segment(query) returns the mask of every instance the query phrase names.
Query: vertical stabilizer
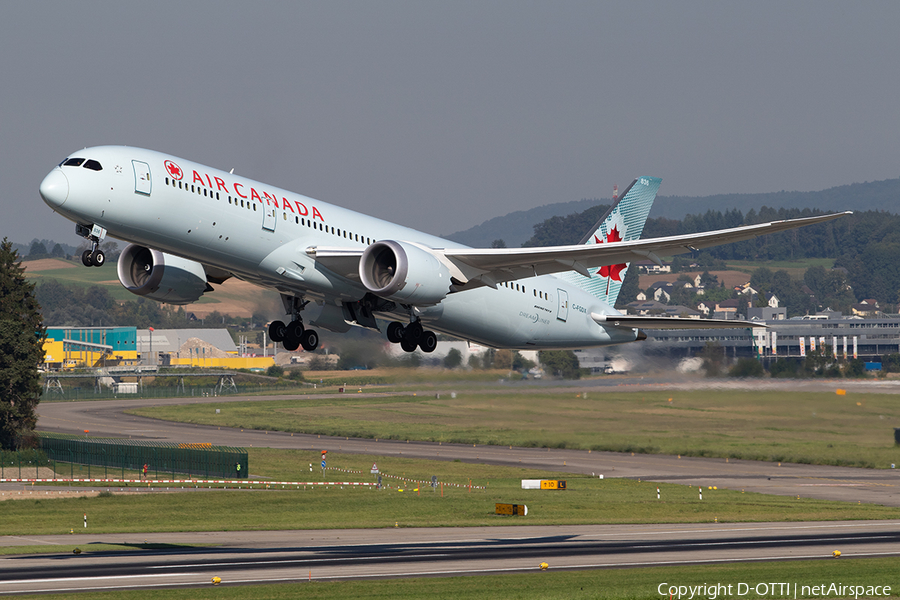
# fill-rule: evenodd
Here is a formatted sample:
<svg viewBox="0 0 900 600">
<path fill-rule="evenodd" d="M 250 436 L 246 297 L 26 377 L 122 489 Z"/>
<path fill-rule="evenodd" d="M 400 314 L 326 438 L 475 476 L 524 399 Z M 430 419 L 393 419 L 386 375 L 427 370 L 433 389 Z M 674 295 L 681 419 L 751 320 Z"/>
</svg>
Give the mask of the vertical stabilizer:
<svg viewBox="0 0 900 600">
<path fill-rule="evenodd" d="M 639 177 L 632 182 L 620 199 L 599 221 L 580 242 L 584 244 L 593 244 L 635 240 L 640 238 L 645 224 L 661 182 L 661 178 L 649 177 Z M 604 266 L 595 271 L 590 278 L 573 272 L 558 274 L 557 277 L 571 284 L 581 288 L 610 305 L 614 306 L 630 263 Z"/>
</svg>

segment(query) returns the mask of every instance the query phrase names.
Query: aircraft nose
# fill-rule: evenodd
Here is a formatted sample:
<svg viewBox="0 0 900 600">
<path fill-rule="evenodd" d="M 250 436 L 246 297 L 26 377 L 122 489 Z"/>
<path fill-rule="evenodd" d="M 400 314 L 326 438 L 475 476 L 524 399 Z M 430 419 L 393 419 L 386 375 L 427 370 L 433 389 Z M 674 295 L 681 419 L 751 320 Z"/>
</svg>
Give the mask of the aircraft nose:
<svg viewBox="0 0 900 600">
<path fill-rule="evenodd" d="M 53 169 L 44 179 L 40 185 L 40 194 L 46 203 L 52 207 L 58 207 L 62 206 L 68 197 L 69 189 L 69 184 L 65 175 L 58 169 Z"/>
</svg>

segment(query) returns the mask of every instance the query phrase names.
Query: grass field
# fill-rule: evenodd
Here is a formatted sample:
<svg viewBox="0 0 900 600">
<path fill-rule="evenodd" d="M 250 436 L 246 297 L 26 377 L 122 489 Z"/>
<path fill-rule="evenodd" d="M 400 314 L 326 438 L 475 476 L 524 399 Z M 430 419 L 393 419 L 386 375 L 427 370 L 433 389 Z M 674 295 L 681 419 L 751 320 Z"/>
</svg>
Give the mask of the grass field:
<svg viewBox="0 0 900 600">
<path fill-rule="evenodd" d="M 83 530 L 83 514 L 89 515 L 89 533 L 348 528 L 550 525 L 640 523 L 750 522 L 777 519 L 790 521 L 900 518 L 900 508 L 744 493 L 740 490 L 706 490 L 701 501 L 695 487 L 659 483 L 662 499 L 656 500 L 657 484 L 623 479 L 601 479 L 510 467 L 328 452 L 330 469 L 326 474 L 326 481 L 375 481 L 368 468 L 376 461 L 383 474 L 384 489 L 339 486 L 284 489 L 278 484 L 265 491 L 211 489 L 186 493 L 115 493 L 97 497 L 55 498 L 37 486 L 27 488 L 25 499 L 4 501 L 0 515 L 0 531 L 7 535 L 56 534 Z M 249 463 L 252 476 L 277 480 L 322 482 L 318 451 L 250 449 Z M 566 479 L 569 488 L 564 491 L 521 490 L 521 478 Z M 496 502 L 528 504 L 529 516 L 512 518 L 493 514 Z M 432 476 L 444 483 L 443 492 L 415 481 L 430 481 Z"/>
<path fill-rule="evenodd" d="M 847 586 L 891 586 L 891 597 L 898 597 L 897 558 L 842 559 L 718 565 L 674 566 L 633 569 L 608 569 L 569 571 L 553 571 L 553 563 L 548 571 L 522 574 L 447 578 L 424 578 L 334 582 L 312 580 L 289 584 L 203 588 L 175 590 L 81 593 L 76 597 L 106 600 L 183 600 L 231 599 L 284 600 L 299 598 L 318 600 L 344 600 L 348 598 L 397 599 L 427 598 L 431 599 L 472 598 L 491 600 L 511 600 L 525 598 L 539 598 L 546 600 L 600 599 L 604 600 L 635 599 L 668 600 L 668 586 L 732 585 L 732 593 L 723 595 L 693 595 L 696 600 L 739 597 L 756 599 L 794 597 L 792 585 L 797 584 L 797 598 L 850 597 L 854 595 L 814 594 L 802 587 L 836 584 Z M 780 582 L 790 584 L 790 592 L 785 594 L 756 594 L 755 585 Z M 736 594 L 740 582 L 752 589 L 741 597 Z M 74 597 L 70 595 L 40 595 L 42 599 L 52 600 Z M 688 592 L 678 600 L 689 600 Z M 864 593 L 858 597 L 875 597 Z M 658 593 L 662 584 L 664 594 Z"/>
<path fill-rule="evenodd" d="M 785 270 L 789 273 L 792 278 L 801 279 L 808 268 L 815 266 L 821 266 L 828 270 L 834 267 L 834 259 L 830 258 L 810 258 L 784 261 L 762 261 L 740 260 L 731 260 L 727 261 L 727 268 L 750 273 L 761 267 L 766 267 L 772 271 Z"/>
<path fill-rule="evenodd" d="M 85 268 L 79 263 L 63 261 L 59 260 L 60 268 L 53 268 L 29 269 L 29 261 L 24 262 L 28 279 L 39 284 L 43 280 L 55 280 L 61 283 L 84 287 L 98 285 L 105 287 L 114 299 L 121 301 L 134 299 L 134 295 L 129 292 L 119 284 L 115 263 L 110 262 L 99 268 Z"/>
<path fill-rule="evenodd" d="M 118 281 L 116 261 L 109 261 L 101 268 L 84 268 L 79 261 L 68 261 L 57 259 L 44 259 L 36 261 L 25 261 L 26 275 L 30 280 L 39 284 L 41 280 L 56 280 L 61 283 L 85 287 L 95 285 L 105 287 L 113 298 L 118 301 L 135 300 L 136 296 L 126 290 Z M 196 303 L 186 306 L 185 310 L 202 317 L 215 310 L 225 314 L 237 316 L 249 317 L 255 308 L 280 306 L 277 294 L 237 280 L 230 280 L 221 285 L 217 285 L 215 294 L 205 295 Z"/>
<path fill-rule="evenodd" d="M 355 437 L 600 450 L 886 468 L 900 461 L 900 449 L 894 445 L 894 427 L 900 427 L 900 407 L 894 395 L 735 391 L 645 392 L 588 392 L 588 399 L 577 389 L 551 393 L 538 389 L 499 390 L 489 393 L 459 392 L 454 400 L 448 394 L 408 397 L 355 398 L 352 394 L 338 399 L 289 398 L 267 402 L 152 407 L 135 410 L 133 414 L 183 422 L 254 429 Z"/>
</svg>

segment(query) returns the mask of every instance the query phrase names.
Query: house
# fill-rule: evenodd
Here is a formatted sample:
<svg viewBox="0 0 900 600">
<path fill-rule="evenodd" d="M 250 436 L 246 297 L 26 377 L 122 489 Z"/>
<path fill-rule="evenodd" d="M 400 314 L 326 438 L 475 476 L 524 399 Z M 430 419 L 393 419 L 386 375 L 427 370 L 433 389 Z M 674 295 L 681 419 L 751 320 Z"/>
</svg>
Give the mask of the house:
<svg viewBox="0 0 900 600">
<path fill-rule="evenodd" d="M 738 299 L 728 299 L 721 302 L 715 304 L 715 312 L 720 313 L 727 313 L 732 315 L 736 314 L 741 303 Z"/>
<path fill-rule="evenodd" d="M 714 310 L 714 306 L 703 301 L 697 304 L 697 311 L 703 315 L 708 317 L 713 310 Z"/>
<path fill-rule="evenodd" d="M 688 281 L 679 280 L 674 282 L 659 281 L 654 283 L 647 289 L 646 298 L 653 297 L 654 300 L 661 302 L 669 302 L 673 293 L 677 290 L 687 288 L 693 288 L 692 284 Z"/>
<path fill-rule="evenodd" d="M 643 260 L 632 263 L 632 264 L 636 265 L 639 273 L 651 274 L 671 273 L 671 265 L 659 265 L 650 260 Z"/>
<path fill-rule="evenodd" d="M 656 302 L 667 302 L 671 299 L 671 294 L 674 290 L 674 286 L 671 282 L 659 281 L 653 284 L 647 289 L 646 298 L 652 297 Z"/>
<path fill-rule="evenodd" d="M 754 307 L 758 306 L 760 297 L 765 301 L 766 306 L 773 308 L 778 308 L 780 305 L 780 300 L 773 294 L 767 294 L 765 291 L 760 294 L 752 294 L 749 303 L 750 307 Z"/>
<path fill-rule="evenodd" d="M 655 301 L 649 300 L 642 302 L 633 302 L 627 305 L 631 311 L 638 315 L 659 314 L 665 312 L 667 305 Z"/>
<path fill-rule="evenodd" d="M 699 319 L 701 318 L 700 312 L 689 307 L 680 305 L 665 306 L 665 312 L 666 316 Z"/>
<path fill-rule="evenodd" d="M 851 312 L 853 316 L 868 317 L 875 317 L 881 312 L 877 306 L 877 303 L 870 304 L 864 301 L 863 302 L 851 305 Z"/>
</svg>

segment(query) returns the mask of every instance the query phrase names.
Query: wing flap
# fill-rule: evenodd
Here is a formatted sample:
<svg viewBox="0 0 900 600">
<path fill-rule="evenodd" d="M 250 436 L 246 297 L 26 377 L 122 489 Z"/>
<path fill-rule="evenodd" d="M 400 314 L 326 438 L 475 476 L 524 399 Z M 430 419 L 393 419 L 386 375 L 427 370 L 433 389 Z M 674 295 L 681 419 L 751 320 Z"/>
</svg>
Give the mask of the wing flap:
<svg viewBox="0 0 900 600">
<path fill-rule="evenodd" d="M 317 263 L 337 274 L 349 279 L 355 280 L 359 280 L 359 262 L 365 248 L 329 247 L 313 246 L 306 249 L 306 253 L 314 258 Z"/>
</svg>

